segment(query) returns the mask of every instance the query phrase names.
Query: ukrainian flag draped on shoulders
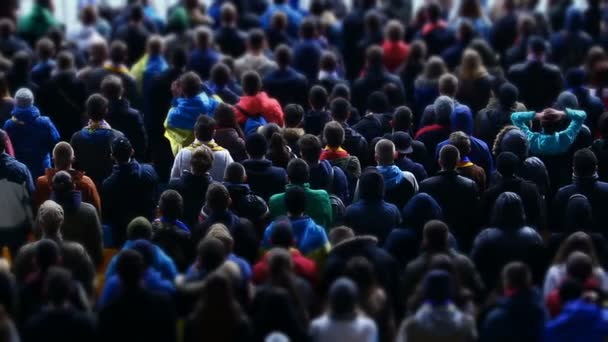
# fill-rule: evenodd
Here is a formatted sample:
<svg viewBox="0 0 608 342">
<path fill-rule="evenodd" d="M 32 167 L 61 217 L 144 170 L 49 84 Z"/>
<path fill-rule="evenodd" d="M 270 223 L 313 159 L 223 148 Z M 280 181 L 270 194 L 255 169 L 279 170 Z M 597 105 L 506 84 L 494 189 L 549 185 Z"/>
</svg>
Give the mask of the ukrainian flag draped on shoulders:
<svg viewBox="0 0 608 342">
<path fill-rule="evenodd" d="M 203 92 L 191 98 L 180 97 L 173 100 L 172 107 L 169 111 L 164 124 L 165 130 L 164 136 L 169 140 L 173 154 L 176 156 L 180 149 L 189 146 L 194 140 L 193 128 L 199 115 L 206 115 L 213 116 L 214 110 L 221 101 L 216 95 L 210 96 Z"/>
</svg>

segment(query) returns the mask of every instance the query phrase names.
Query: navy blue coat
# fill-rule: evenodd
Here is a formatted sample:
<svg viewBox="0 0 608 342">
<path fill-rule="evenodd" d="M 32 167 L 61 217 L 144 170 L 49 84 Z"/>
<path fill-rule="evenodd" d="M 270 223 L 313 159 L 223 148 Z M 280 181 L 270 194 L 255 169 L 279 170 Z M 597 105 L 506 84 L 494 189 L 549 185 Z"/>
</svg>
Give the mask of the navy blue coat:
<svg viewBox="0 0 608 342">
<path fill-rule="evenodd" d="M 394 205 L 382 200 L 370 200 L 360 199 L 346 208 L 345 217 L 345 224 L 353 229 L 357 235 L 371 235 L 377 238 L 382 245 L 392 229 L 401 223 L 401 217 L 399 209 Z"/>
<path fill-rule="evenodd" d="M 287 180 L 287 176 L 285 170 L 281 168 L 272 166 L 271 161 L 265 159 L 263 160 L 255 160 L 249 159 L 242 162 L 246 171 L 247 177 L 247 181 L 252 191 L 261 197 L 267 202 L 272 195 L 284 192 Z"/>
</svg>

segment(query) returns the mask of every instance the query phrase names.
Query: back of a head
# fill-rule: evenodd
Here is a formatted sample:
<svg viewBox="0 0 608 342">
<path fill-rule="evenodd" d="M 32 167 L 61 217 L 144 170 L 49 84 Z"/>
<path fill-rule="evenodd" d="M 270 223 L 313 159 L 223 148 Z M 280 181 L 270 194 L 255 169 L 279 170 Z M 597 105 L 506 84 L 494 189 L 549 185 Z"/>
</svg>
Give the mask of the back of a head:
<svg viewBox="0 0 608 342">
<path fill-rule="evenodd" d="M 395 146 L 393 142 L 387 139 L 382 139 L 377 142 L 374 149 L 375 151 L 375 156 L 376 160 L 379 165 L 391 165 L 394 163 L 395 155 Z"/>
<path fill-rule="evenodd" d="M 521 197 L 517 194 L 513 192 L 504 192 L 499 195 L 494 204 L 494 207 L 492 213 L 492 225 L 498 228 L 507 230 L 518 229 L 524 226 L 526 222 L 525 213 Z"/>
<path fill-rule="evenodd" d="M 205 237 L 199 244 L 197 248 L 198 261 L 201 267 L 202 268 L 209 272 L 213 271 L 223 264 L 226 259 L 227 255 L 227 251 L 225 249 L 225 245 L 218 239 L 214 237 Z"/>
<path fill-rule="evenodd" d="M 127 58 L 127 53 L 128 49 L 126 44 L 123 41 L 119 40 L 115 40 L 111 43 L 110 48 L 110 59 L 112 63 L 117 65 L 121 64 L 125 62 Z"/>
<path fill-rule="evenodd" d="M 45 286 L 44 286 L 49 302 L 56 306 L 62 306 L 69 298 L 72 291 L 72 285 L 73 281 L 71 273 L 66 269 L 58 267 L 51 267 L 48 271 L 45 281 Z"/>
<path fill-rule="evenodd" d="M 386 39 L 392 42 L 398 42 L 402 40 L 405 32 L 405 30 L 402 24 L 397 20 L 392 20 L 387 23 L 385 31 L 385 39 Z"/>
<path fill-rule="evenodd" d="M 426 43 L 422 40 L 414 40 L 410 46 L 410 55 L 408 59 L 409 60 L 419 62 L 423 62 L 426 57 L 427 53 L 427 48 Z"/>
<path fill-rule="evenodd" d="M 450 122 L 450 118 L 454 109 L 454 100 L 447 96 L 439 96 L 434 102 L 433 106 L 435 113 L 435 122 L 442 125 L 449 126 Z"/>
<path fill-rule="evenodd" d="M 341 122 L 345 122 L 348 118 L 350 114 L 351 106 L 348 100 L 344 98 L 340 97 L 331 101 L 330 105 L 330 109 L 332 117 L 335 121 Z"/>
<path fill-rule="evenodd" d="M 228 228 L 224 224 L 220 223 L 216 223 L 210 226 L 205 238 L 213 237 L 219 240 L 223 243 L 226 253 L 231 253 L 234 245 L 234 239 L 231 234 Z"/>
<path fill-rule="evenodd" d="M 60 255 L 60 251 L 59 247 L 56 242 L 48 239 L 42 239 L 36 243 L 35 248 L 35 262 L 38 270 L 42 272 L 46 272 L 50 267 L 59 263 Z"/>
<path fill-rule="evenodd" d="M 288 213 L 293 216 L 297 216 L 301 215 L 305 212 L 307 205 L 307 201 L 306 194 L 303 188 L 299 186 L 294 186 L 288 188 L 285 193 L 284 202 L 285 200 L 285 206 Z"/>
<path fill-rule="evenodd" d="M 185 97 L 192 98 L 200 93 L 201 81 L 200 77 L 194 72 L 190 71 L 182 75 L 179 79 L 180 84 Z"/>
<path fill-rule="evenodd" d="M 458 90 L 458 84 L 459 86 L 458 78 L 452 74 L 444 74 L 439 78 L 438 85 L 439 93 L 442 95 L 447 96 L 451 98 L 455 97 Z"/>
<path fill-rule="evenodd" d="M 320 61 L 320 69 L 329 73 L 335 72 L 338 66 L 338 63 L 336 55 L 333 52 L 329 51 L 325 51 L 322 55 Z"/>
<path fill-rule="evenodd" d="M 304 114 L 304 109 L 301 105 L 297 104 L 288 104 L 284 109 L 284 114 L 285 124 L 286 128 L 294 128 L 299 127 L 302 123 L 303 118 L 305 113 Z"/>
<path fill-rule="evenodd" d="M 216 122 L 213 118 L 204 114 L 200 114 L 197 119 L 194 128 L 194 134 L 196 138 L 200 141 L 205 142 L 211 141 L 215 132 Z"/>
<path fill-rule="evenodd" d="M 221 7 L 220 10 L 220 15 L 221 23 L 225 25 L 228 25 L 233 24 L 236 22 L 238 14 L 235 5 L 229 2 L 224 2 Z"/>
<path fill-rule="evenodd" d="M 503 268 L 502 273 L 503 284 L 504 288 L 513 291 L 521 290 L 525 290 L 529 288 L 532 284 L 532 277 L 531 272 L 528 266 L 522 262 L 516 261 L 508 264 Z"/>
<path fill-rule="evenodd" d="M 230 195 L 227 189 L 223 184 L 217 183 L 213 183 L 208 186 L 206 197 L 206 206 L 210 209 L 215 212 L 223 212 L 229 207 L 231 199 L 230 200 Z"/>
<path fill-rule="evenodd" d="M 316 25 L 315 21 L 309 18 L 306 19 L 301 22 L 299 30 L 300 36 L 303 39 L 314 39 L 317 34 Z"/>
<path fill-rule="evenodd" d="M 224 63 L 217 63 L 211 68 L 210 73 L 210 78 L 213 83 L 219 87 L 226 86 L 230 82 L 231 78 L 231 71 L 229 67 Z"/>
<path fill-rule="evenodd" d="M 204 49 L 210 48 L 213 43 L 213 34 L 211 30 L 209 28 L 205 27 L 201 27 L 197 29 L 195 33 L 195 37 L 196 43 L 199 48 Z"/>
<path fill-rule="evenodd" d="M 439 306 L 444 305 L 454 297 L 454 286 L 451 275 L 447 272 L 443 270 L 431 270 L 422 281 L 424 290 L 424 299 L 432 304 L 430 305 Z"/>
<path fill-rule="evenodd" d="M 290 47 L 286 45 L 282 44 L 276 48 L 274 52 L 276 61 L 279 66 L 284 68 L 290 65 L 292 60 L 292 51 Z"/>
<path fill-rule="evenodd" d="M 71 174 L 66 171 L 59 171 L 53 176 L 52 181 L 52 187 L 53 191 L 57 194 L 64 194 L 74 190 L 74 185 L 73 180 Z"/>
<path fill-rule="evenodd" d="M 37 41 L 36 46 L 36 51 L 39 57 L 39 59 L 44 60 L 51 58 L 55 52 L 55 45 L 51 39 L 45 37 Z"/>
<path fill-rule="evenodd" d="M 93 94 L 87 99 L 86 103 L 86 107 L 87 113 L 90 119 L 94 121 L 100 121 L 104 119 L 107 112 L 108 106 L 108 102 L 106 98 L 99 94 Z"/>
<path fill-rule="evenodd" d="M 323 86 L 315 85 L 310 89 L 308 98 L 310 104 L 313 109 L 320 110 L 327 106 L 328 96 L 327 92 Z"/>
<path fill-rule="evenodd" d="M 396 108 L 394 112 L 393 125 L 393 129 L 396 131 L 401 131 L 408 132 L 412 126 L 413 120 L 413 114 L 410 108 L 406 106 L 401 106 Z"/>
<path fill-rule="evenodd" d="M 572 92 L 568 91 L 564 91 L 559 94 L 554 107 L 557 109 L 565 110 L 566 109 L 578 109 L 579 107 L 579 103 L 577 98 Z"/>
<path fill-rule="evenodd" d="M 129 140 L 125 137 L 121 137 L 114 140 L 111 147 L 112 153 L 113 158 L 119 163 L 125 163 L 129 161 L 132 156 L 134 152 L 131 144 Z"/>
<path fill-rule="evenodd" d="M 439 162 L 443 170 L 455 170 L 460 159 L 460 155 L 459 151 L 455 146 L 451 145 L 446 145 L 441 148 L 439 155 Z"/>
<path fill-rule="evenodd" d="M 590 177 L 594 175 L 597 170 L 598 160 L 594 153 L 588 148 L 584 148 L 576 151 L 573 158 L 574 174 L 579 177 Z"/>
<path fill-rule="evenodd" d="M 4 39 L 8 38 L 9 36 L 13 34 L 15 30 L 15 26 L 13 22 L 13 21 L 8 18 L 1 18 L 0 21 L 0 36 Z"/>
<path fill-rule="evenodd" d="M 287 173 L 289 180 L 291 184 L 296 184 L 301 185 L 308 182 L 310 178 L 310 170 L 308 164 L 304 160 L 298 159 L 292 159 L 287 166 Z"/>
<path fill-rule="evenodd" d="M 57 67 L 58 71 L 72 71 L 74 68 L 74 58 L 72 53 L 68 51 L 62 51 L 57 54 Z"/>
<path fill-rule="evenodd" d="M 105 97 L 111 100 L 115 100 L 120 98 L 123 94 L 123 85 L 122 80 L 118 76 L 112 75 L 107 75 L 103 80 L 101 84 L 101 91 Z"/>
<path fill-rule="evenodd" d="M 593 273 L 593 262 L 590 256 L 582 252 L 578 251 L 573 251 L 568 257 L 566 261 L 566 271 L 569 276 L 573 278 L 583 282 L 587 280 Z"/>
<path fill-rule="evenodd" d="M 331 97 L 333 99 L 342 98 L 348 101 L 350 100 L 350 96 L 351 94 L 350 90 L 348 86 L 342 83 L 338 83 L 340 84 L 335 85 L 333 89 L 332 88 Z"/>
<path fill-rule="evenodd" d="M 382 175 L 376 171 L 372 170 L 363 172 L 359 180 L 359 198 L 366 200 L 379 200 L 383 199 L 384 195 L 384 181 Z"/>
<path fill-rule="evenodd" d="M 249 34 L 247 40 L 247 42 L 249 49 L 254 51 L 258 51 L 263 49 L 265 44 L 265 32 L 260 29 L 254 29 L 249 32 Z"/>
<path fill-rule="evenodd" d="M 190 164 L 192 173 L 195 175 L 202 175 L 208 172 L 211 168 L 214 160 L 214 156 L 213 151 L 208 147 L 203 145 L 196 148 L 192 153 Z"/>
<path fill-rule="evenodd" d="M 290 273 L 293 271 L 293 263 L 290 252 L 286 249 L 282 248 L 274 248 L 269 251 L 268 263 L 268 267 L 269 273 L 271 278 L 276 276 L 280 277 Z"/>
<path fill-rule="evenodd" d="M 326 143 L 330 148 L 339 148 L 344 142 L 345 137 L 345 133 L 344 129 L 341 124 L 335 121 L 329 121 L 325 126 L 323 132 L 323 136 Z"/>
<path fill-rule="evenodd" d="M 61 170 L 68 169 L 71 165 L 73 161 L 74 157 L 74 153 L 73 149 L 69 143 L 63 141 L 58 143 L 57 143 L 53 149 L 52 156 L 53 154 L 53 161 L 57 169 Z"/>
<path fill-rule="evenodd" d="M 225 172 L 224 179 L 227 182 L 235 184 L 240 184 L 246 182 L 246 171 L 242 164 L 237 162 L 231 162 L 227 167 Z"/>
<path fill-rule="evenodd" d="M 517 87 L 510 83 L 505 83 L 500 86 L 498 94 L 498 98 L 499 102 L 503 108 L 512 108 L 518 100 L 519 94 Z"/>
<path fill-rule="evenodd" d="M 384 92 L 380 91 L 373 91 L 367 99 L 367 107 L 369 112 L 376 113 L 386 113 L 390 110 L 390 106 L 389 101 L 387 96 Z"/>
<path fill-rule="evenodd" d="M 368 48 L 366 52 L 366 59 L 368 66 L 375 67 L 377 67 L 383 65 L 383 51 L 379 46 L 375 45 L 373 45 Z"/>
<path fill-rule="evenodd" d="M 287 249 L 291 247 L 294 243 L 295 239 L 293 233 L 290 221 L 286 220 L 280 220 L 275 223 L 274 228 L 272 232 L 271 239 L 271 244 L 275 247 L 281 247 Z"/>
<path fill-rule="evenodd" d="M 147 49 L 148 53 L 152 56 L 157 56 L 163 53 L 164 46 L 164 42 L 162 37 L 158 35 L 153 35 L 148 38 L 147 45 Z"/>
<path fill-rule="evenodd" d="M 359 297 L 357 285 L 350 279 L 343 277 L 337 279 L 330 287 L 328 296 L 329 298 L 329 306 L 332 319 L 341 320 L 352 320 L 356 314 L 356 310 L 358 298 Z"/>
<path fill-rule="evenodd" d="M 244 94 L 248 96 L 254 96 L 258 94 L 261 90 L 262 86 L 262 81 L 259 74 L 255 71 L 248 71 L 243 74 L 241 81 L 242 86 Z"/>
<path fill-rule="evenodd" d="M 426 11 L 427 17 L 430 22 L 436 22 L 440 19 L 441 15 L 441 9 L 440 5 L 436 2 L 432 2 L 427 5 Z"/>
<path fill-rule="evenodd" d="M 545 42 L 543 38 L 538 36 L 533 36 L 529 38 L 528 43 L 528 48 L 529 52 L 536 56 L 542 56 L 546 53 L 547 47 Z"/>
<path fill-rule="evenodd" d="M 428 60 L 425 65 L 423 74 L 427 79 L 432 80 L 438 79 L 447 72 L 447 68 L 445 63 L 441 57 L 437 56 L 431 56 Z"/>
<path fill-rule="evenodd" d="M 335 246 L 340 243 L 347 240 L 355 237 L 355 234 L 352 228 L 345 226 L 340 226 L 332 228 L 329 232 L 328 237 L 328 238 L 330 242 L 331 246 Z"/>
<path fill-rule="evenodd" d="M 461 157 L 465 157 L 469 155 L 471 151 L 471 143 L 470 139 L 468 135 L 461 131 L 457 131 L 450 134 L 449 139 L 449 143 L 457 148 Z"/>
<path fill-rule="evenodd" d="M 299 138 L 298 145 L 302 159 L 309 163 L 314 163 L 318 162 L 322 151 L 322 145 L 320 140 L 315 136 L 311 134 L 307 134 Z"/>
<path fill-rule="evenodd" d="M 150 240 L 152 236 L 152 225 L 148 219 L 142 216 L 134 218 L 127 227 L 127 240 L 137 240 L 141 239 Z"/>
<path fill-rule="evenodd" d="M 446 251 L 448 248 L 448 243 L 449 229 L 447 225 L 443 222 L 439 220 L 431 220 L 425 224 L 423 229 L 424 245 L 427 250 L 432 251 Z"/>
<path fill-rule="evenodd" d="M 519 167 L 520 161 L 518 157 L 514 153 L 510 152 L 503 152 L 499 154 L 496 160 L 497 170 L 503 178 L 507 178 L 511 177 L 515 175 Z"/>
<path fill-rule="evenodd" d="M 183 200 L 181 195 L 177 191 L 173 190 L 166 190 L 161 194 L 158 207 L 160 211 L 164 218 L 170 221 L 179 219 L 182 217 L 183 209 Z"/>
<path fill-rule="evenodd" d="M 42 229 L 43 235 L 48 236 L 53 236 L 57 234 L 60 228 L 64 221 L 64 211 L 62 207 L 54 201 L 47 200 L 39 207 L 37 215 L 36 220 L 37 225 Z"/>
<path fill-rule="evenodd" d="M 126 289 L 130 289 L 138 287 L 138 283 L 143 275 L 144 269 L 144 263 L 143 258 L 139 252 L 131 249 L 127 249 L 120 252 L 116 264 L 116 271 L 121 281 L 121 283 Z"/>
<path fill-rule="evenodd" d="M 262 134 L 254 133 L 247 136 L 245 144 L 247 153 L 250 158 L 259 158 L 263 157 L 266 153 L 268 148 L 268 144 L 266 140 Z"/>
</svg>

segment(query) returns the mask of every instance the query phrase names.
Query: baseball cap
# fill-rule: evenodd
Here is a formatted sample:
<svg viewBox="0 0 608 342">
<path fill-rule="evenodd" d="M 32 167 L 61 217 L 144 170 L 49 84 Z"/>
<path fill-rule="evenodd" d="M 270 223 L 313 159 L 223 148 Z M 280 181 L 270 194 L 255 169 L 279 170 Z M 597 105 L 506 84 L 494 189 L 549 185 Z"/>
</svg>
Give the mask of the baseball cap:
<svg viewBox="0 0 608 342">
<path fill-rule="evenodd" d="M 405 154 L 409 154 L 413 152 L 412 143 L 412 139 L 410 135 L 408 133 L 404 132 L 395 132 L 392 136 L 392 140 L 395 146 L 395 148 L 398 153 Z"/>
</svg>

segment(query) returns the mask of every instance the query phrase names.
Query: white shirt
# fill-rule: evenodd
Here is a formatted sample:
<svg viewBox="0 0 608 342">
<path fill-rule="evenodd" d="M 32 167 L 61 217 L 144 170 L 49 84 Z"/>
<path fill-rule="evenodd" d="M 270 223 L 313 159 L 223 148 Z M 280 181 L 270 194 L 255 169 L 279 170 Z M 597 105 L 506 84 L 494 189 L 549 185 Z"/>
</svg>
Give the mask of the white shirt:
<svg viewBox="0 0 608 342">
<path fill-rule="evenodd" d="M 359 314 L 352 320 L 335 320 L 329 317 L 327 313 L 311 322 L 310 331 L 311 340 L 315 342 L 334 342 L 338 341 L 359 342 L 378 342 L 378 333 L 376 325 L 374 321 L 360 314 Z"/>
</svg>

